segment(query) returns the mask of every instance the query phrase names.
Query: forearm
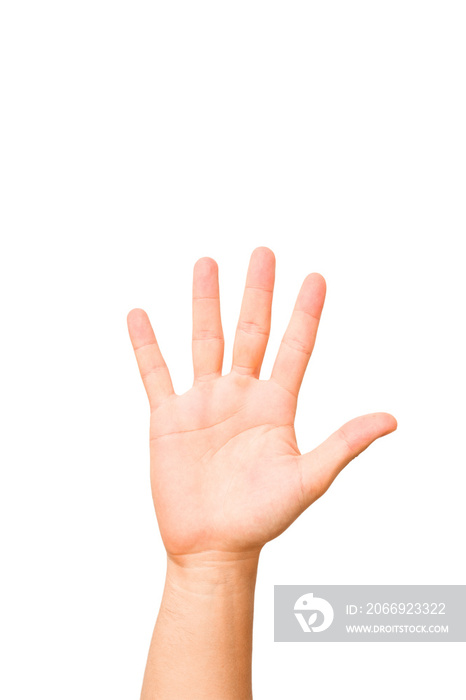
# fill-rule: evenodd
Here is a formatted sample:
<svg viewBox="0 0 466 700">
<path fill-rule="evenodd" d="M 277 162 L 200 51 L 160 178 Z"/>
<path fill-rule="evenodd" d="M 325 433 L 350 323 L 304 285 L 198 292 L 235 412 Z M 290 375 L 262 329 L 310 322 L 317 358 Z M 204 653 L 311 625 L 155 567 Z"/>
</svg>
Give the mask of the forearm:
<svg viewBox="0 0 466 700">
<path fill-rule="evenodd" d="M 188 558 L 168 558 L 166 580 L 161 604 L 150 647 L 140 700 L 248 700 L 252 699 L 251 680 L 252 639 L 254 595 L 259 552 L 241 555 L 192 555 Z"/>
</svg>

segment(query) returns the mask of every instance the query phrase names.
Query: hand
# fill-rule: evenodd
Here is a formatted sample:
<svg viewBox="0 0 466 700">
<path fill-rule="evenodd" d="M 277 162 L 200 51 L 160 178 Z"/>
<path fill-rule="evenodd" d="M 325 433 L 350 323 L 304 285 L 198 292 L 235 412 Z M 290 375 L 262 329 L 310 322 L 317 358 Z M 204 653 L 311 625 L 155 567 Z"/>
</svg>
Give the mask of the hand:
<svg viewBox="0 0 466 700">
<path fill-rule="evenodd" d="M 315 272 L 304 280 L 275 361 L 270 379 L 258 379 L 269 335 L 276 259 L 270 249 L 261 247 L 254 250 L 251 257 L 234 345 L 231 371 L 222 377 L 224 342 L 221 322 L 217 263 L 209 258 L 202 258 L 195 264 L 193 282 L 193 349 L 194 382 L 192 388 L 182 395 L 175 394 L 169 374 L 147 315 L 142 309 L 133 309 L 128 315 L 128 329 L 151 409 L 150 427 L 151 486 L 159 528 L 169 558 L 178 559 L 195 554 L 216 553 L 220 556 L 240 556 L 259 551 L 266 542 L 278 536 L 311 504 L 324 493 L 341 470 L 376 439 L 397 429 L 396 419 L 388 413 L 374 413 L 352 419 L 309 453 L 301 455 L 298 449 L 294 427 L 298 393 L 313 349 L 326 291 L 325 279 Z"/>
</svg>

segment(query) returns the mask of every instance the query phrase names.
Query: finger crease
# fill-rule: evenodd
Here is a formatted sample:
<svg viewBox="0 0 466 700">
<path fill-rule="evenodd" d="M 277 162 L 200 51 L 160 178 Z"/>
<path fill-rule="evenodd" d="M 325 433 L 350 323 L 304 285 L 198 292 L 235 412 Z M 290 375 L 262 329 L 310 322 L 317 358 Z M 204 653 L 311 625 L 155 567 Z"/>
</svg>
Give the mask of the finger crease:
<svg viewBox="0 0 466 700">
<path fill-rule="evenodd" d="M 155 341 L 151 341 L 153 342 L 146 343 L 140 346 L 136 347 L 134 347 L 135 352 L 136 352 L 144 348 L 152 346 L 156 346 L 157 348 L 157 342 Z"/>
<path fill-rule="evenodd" d="M 166 371 L 167 369 L 165 365 L 159 365 L 161 366 L 156 366 L 146 371 L 141 373 L 141 377 L 144 381 L 149 375 L 163 371 Z"/>
<path fill-rule="evenodd" d="M 261 291 L 269 294 L 273 294 L 273 290 L 272 290 L 258 286 L 248 285 L 246 285 L 245 289 L 248 290 L 252 290 Z"/>
<path fill-rule="evenodd" d="M 269 331 L 263 329 L 252 322 L 247 324 L 241 324 L 238 328 L 238 330 L 251 335 L 260 335 L 267 336 L 269 335 Z"/>
<path fill-rule="evenodd" d="M 192 338 L 193 342 L 198 341 L 206 341 L 215 340 L 222 341 L 223 343 L 224 339 L 223 336 L 215 335 L 211 335 L 205 336 L 201 335 Z"/>
<path fill-rule="evenodd" d="M 307 350 L 303 344 L 299 341 L 295 339 L 286 339 L 281 342 L 285 345 L 296 351 L 297 351 L 307 356 L 311 356 L 311 351 Z"/>
<path fill-rule="evenodd" d="M 308 316 L 312 319 L 318 323 L 320 322 L 320 317 L 318 317 L 306 310 L 301 308 L 298 308 L 297 311 L 301 312 Z"/>
</svg>

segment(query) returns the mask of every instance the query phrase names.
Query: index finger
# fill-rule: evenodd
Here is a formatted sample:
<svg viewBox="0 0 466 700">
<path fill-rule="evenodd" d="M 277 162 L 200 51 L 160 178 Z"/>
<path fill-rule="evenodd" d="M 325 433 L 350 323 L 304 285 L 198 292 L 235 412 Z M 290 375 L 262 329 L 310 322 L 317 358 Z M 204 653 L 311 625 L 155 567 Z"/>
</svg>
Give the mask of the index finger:
<svg viewBox="0 0 466 700">
<path fill-rule="evenodd" d="M 272 371 L 271 378 L 290 393 L 297 397 L 304 375 L 305 371 L 314 347 L 318 327 L 326 293 L 326 286 L 325 279 L 318 273 L 312 273 L 306 277 L 299 292 L 291 318 L 282 340 Z"/>
</svg>

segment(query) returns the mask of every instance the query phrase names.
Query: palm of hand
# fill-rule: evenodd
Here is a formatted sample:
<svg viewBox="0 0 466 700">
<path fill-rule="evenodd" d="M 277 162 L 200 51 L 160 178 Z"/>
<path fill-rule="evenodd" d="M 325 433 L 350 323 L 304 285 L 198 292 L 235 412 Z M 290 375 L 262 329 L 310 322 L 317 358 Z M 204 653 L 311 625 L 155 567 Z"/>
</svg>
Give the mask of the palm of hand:
<svg viewBox="0 0 466 700">
<path fill-rule="evenodd" d="M 192 389 L 180 396 L 174 393 L 169 374 L 146 314 L 137 308 L 128 315 L 129 331 L 151 407 L 150 441 L 152 494 L 162 538 L 170 556 L 209 551 L 242 552 L 259 549 L 282 532 L 315 500 L 322 495 L 342 468 L 375 439 L 395 429 L 396 421 L 390 414 L 378 413 L 359 417 L 347 423 L 317 448 L 306 455 L 300 455 L 293 426 L 299 389 L 313 346 L 325 294 L 325 283 L 320 275 L 310 275 L 304 282 L 269 380 L 258 379 L 270 328 L 271 302 L 274 277 L 274 256 L 267 248 L 258 248 L 252 254 L 235 342 L 231 373 L 222 377 L 223 335 L 221 327 L 216 263 L 206 257 L 195 265 L 193 291 L 193 353 L 195 380 Z"/>
<path fill-rule="evenodd" d="M 151 437 L 151 476 L 153 496 L 163 540 L 170 553 L 185 553 L 201 549 L 234 551 L 257 548 L 283 531 L 302 510 L 300 468 L 295 456 L 299 455 L 293 426 L 294 412 L 292 397 L 274 383 L 232 373 L 223 377 L 197 385 L 184 395 L 171 398 L 153 414 Z"/>
</svg>

